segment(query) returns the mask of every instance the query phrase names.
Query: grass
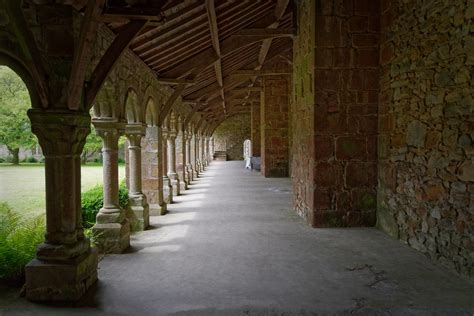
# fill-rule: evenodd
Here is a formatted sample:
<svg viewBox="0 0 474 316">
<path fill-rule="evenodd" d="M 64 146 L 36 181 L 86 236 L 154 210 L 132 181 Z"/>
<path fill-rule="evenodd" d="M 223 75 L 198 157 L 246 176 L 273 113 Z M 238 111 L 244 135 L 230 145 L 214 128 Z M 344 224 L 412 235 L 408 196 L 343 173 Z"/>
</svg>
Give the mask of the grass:
<svg viewBox="0 0 474 316">
<path fill-rule="evenodd" d="M 26 163 L 18 166 L 14 166 L 10 164 L 0 164 L 0 201 L 4 201 L 8 203 L 13 211 L 17 212 L 23 216 L 32 217 L 45 213 L 45 187 L 44 164 L 30 164 Z M 102 182 L 102 165 L 86 165 L 81 168 L 81 190 L 84 191 L 89 189 Z M 125 177 L 125 165 L 119 165 L 119 178 L 122 179 Z"/>
</svg>

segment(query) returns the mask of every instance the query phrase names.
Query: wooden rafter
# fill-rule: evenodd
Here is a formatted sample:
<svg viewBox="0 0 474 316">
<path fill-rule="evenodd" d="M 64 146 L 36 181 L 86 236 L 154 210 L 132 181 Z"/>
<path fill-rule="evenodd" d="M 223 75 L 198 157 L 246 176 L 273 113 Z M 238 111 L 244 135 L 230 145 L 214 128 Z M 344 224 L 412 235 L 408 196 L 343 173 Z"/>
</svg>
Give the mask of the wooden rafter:
<svg viewBox="0 0 474 316">
<path fill-rule="evenodd" d="M 136 20 L 161 21 L 162 19 L 161 13 L 163 5 L 166 4 L 167 0 L 155 0 L 152 7 L 148 6 L 140 7 L 136 6 L 118 7 L 105 7 L 103 14 L 103 16 L 111 18 L 115 17 L 123 19 L 124 18 Z"/>
<path fill-rule="evenodd" d="M 239 31 L 235 33 L 235 35 L 244 36 L 256 36 L 269 35 L 273 35 L 273 38 L 284 37 L 294 37 L 295 31 L 296 30 L 292 28 L 284 29 L 273 28 L 275 29 L 267 28 L 257 28 L 253 29 L 244 29 Z"/>
<path fill-rule="evenodd" d="M 116 37 L 104 54 L 92 73 L 90 84 L 87 90 L 86 97 L 86 106 L 91 107 L 93 102 L 105 79 L 119 58 L 139 31 L 144 27 L 147 22 L 146 20 L 134 20 L 129 23 Z"/>
<path fill-rule="evenodd" d="M 157 81 L 163 84 L 174 85 L 179 85 L 183 84 L 188 85 L 193 85 L 197 82 L 194 80 L 181 79 L 177 79 L 163 78 L 159 77 L 158 76 Z"/>
<path fill-rule="evenodd" d="M 206 0 L 206 8 L 210 29 L 212 44 L 217 56 L 220 57 L 214 63 L 214 67 L 217 81 L 219 86 L 221 98 L 224 114 L 226 113 L 226 106 L 225 95 L 223 85 L 222 67 L 221 62 L 221 53 L 220 49 L 219 34 L 217 24 L 217 20 L 215 10 L 214 0 Z"/>
<path fill-rule="evenodd" d="M 86 74 L 87 68 L 89 64 L 93 49 L 94 42 L 96 37 L 98 26 L 97 20 L 101 12 L 104 0 L 89 0 L 87 4 L 84 18 L 82 22 L 79 40 L 79 45 L 74 55 L 72 69 L 70 79 L 68 85 L 68 109 L 77 110 L 81 104 L 81 96 L 84 86 L 84 81 Z"/>
<path fill-rule="evenodd" d="M 274 13 L 277 21 L 271 24 L 268 28 L 271 29 L 275 29 L 279 26 L 279 22 L 283 16 L 285 12 L 289 2 L 289 0 L 277 0 L 277 2 Z M 272 43 L 272 39 L 267 39 L 262 42 L 262 45 L 258 57 L 258 64 L 255 68 L 255 70 L 259 70 L 262 68 Z M 250 87 L 253 87 L 258 76 L 253 76 L 251 80 L 252 80 Z"/>
<path fill-rule="evenodd" d="M 173 93 L 168 99 L 161 110 L 158 118 L 160 125 L 161 125 L 166 117 L 167 117 L 176 101 L 181 94 L 185 88 L 186 87 L 185 83 L 177 86 Z"/>
<path fill-rule="evenodd" d="M 192 72 L 197 75 L 204 69 L 212 64 L 220 58 L 212 47 L 184 61 L 178 66 L 160 75 L 163 77 L 179 78 Z M 221 56 L 224 56 L 238 49 L 263 40 L 274 37 L 274 35 L 268 34 L 269 35 L 251 36 L 252 37 L 244 36 L 231 36 L 220 43 Z"/>
</svg>

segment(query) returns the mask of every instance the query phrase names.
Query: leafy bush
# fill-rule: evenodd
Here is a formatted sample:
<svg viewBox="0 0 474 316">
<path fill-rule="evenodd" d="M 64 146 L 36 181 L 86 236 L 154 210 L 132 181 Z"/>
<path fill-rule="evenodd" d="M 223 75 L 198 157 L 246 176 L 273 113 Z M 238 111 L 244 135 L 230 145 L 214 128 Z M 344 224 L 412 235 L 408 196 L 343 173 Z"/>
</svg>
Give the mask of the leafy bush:
<svg viewBox="0 0 474 316">
<path fill-rule="evenodd" d="M 38 161 L 35 157 L 31 156 L 30 156 L 26 158 L 25 157 L 25 162 L 30 163 L 37 163 Z"/>
<path fill-rule="evenodd" d="M 6 161 L 5 158 L 1 157 L 0 158 L 0 163 L 4 163 Z"/>
<path fill-rule="evenodd" d="M 95 224 L 96 220 L 96 216 L 99 211 L 103 205 L 103 185 L 98 185 L 81 194 L 81 201 L 82 211 L 83 225 L 85 228 L 89 228 Z M 119 188 L 119 203 L 122 208 L 126 208 L 128 203 L 128 190 L 126 186 L 125 181 L 121 181 Z"/>
<path fill-rule="evenodd" d="M 7 203 L 0 203 L 0 279 L 8 279 L 13 280 L 23 278 L 25 265 L 35 257 L 36 249 L 37 245 L 44 241 L 45 222 L 43 215 L 30 219 L 24 219 L 18 214 L 12 211 Z"/>
</svg>

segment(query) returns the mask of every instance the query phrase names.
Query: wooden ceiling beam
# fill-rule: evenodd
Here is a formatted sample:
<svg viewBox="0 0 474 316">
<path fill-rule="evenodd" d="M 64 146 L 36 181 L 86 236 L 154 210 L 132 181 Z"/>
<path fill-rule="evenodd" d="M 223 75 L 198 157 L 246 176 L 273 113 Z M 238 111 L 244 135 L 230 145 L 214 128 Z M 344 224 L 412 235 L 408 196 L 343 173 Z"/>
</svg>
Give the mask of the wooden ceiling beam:
<svg viewBox="0 0 474 316">
<path fill-rule="evenodd" d="M 97 19 L 100 15 L 105 0 L 89 0 L 86 7 L 84 18 L 82 22 L 79 40 L 79 44 L 77 49 L 74 53 L 73 62 L 70 78 L 68 84 L 68 108 L 74 110 L 80 109 L 81 103 L 81 97 L 84 87 L 84 82 L 92 54 L 98 27 Z"/>
<path fill-rule="evenodd" d="M 91 107 L 93 102 L 105 79 L 119 58 L 139 31 L 146 25 L 147 21 L 145 20 L 134 20 L 129 23 L 115 38 L 102 57 L 92 73 L 86 94 L 86 106 Z"/>
<path fill-rule="evenodd" d="M 217 24 L 217 20 L 216 16 L 214 0 L 207 0 L 205 1 L 211 37 L 213 47 L 216 53 L 219 58 L 214 62 L 214 66 L 216 78 L 216 80 L 219 86 L 223 110 L 225 115 L 226 109 L 225 92 L 224 94 L 223 81 L 221 59 L 221 52 L 220 47 L 219 34 Z"/>
<path fill-rule="evenodd" d="M 295 29 L 291 28 L 280 28 L 282 29 L 276 28 L 272 29 L 268 28 L 254 28 L 250 29 L 244 29 L 239 31 L 235 33 L 235 35 L 246 36 L 253 36 L 272 35 L 275 37 L 273 38 L 282 37 L 294 37 L 295 35 Z"/>
<path fill-rule="evenodd" d="M 181 94 L 185 88 L 186 86 L 185 84 L 181 84 L 176 87 L 173 93 L 168 99 L 161 110 L 159 114 L 158 120 L 161 127 L 165 118 L 167 117 L 176 101 Z"/>
<path fill-rule="evenodd" d="M 196 81 L 194 80 L 178 79 L 174 79 L 157 77 L 157 81 L 160 83 L 170 85 L 183 85 L 181 84 L 188 85 L 192 85 L 196 84 Z"/>
<path fill-rule="evenodd" d="M 182 76 L 191 69 L 197 74 L 207 67 L 211 65 L 220 58 L 216 53 L 213 47 L 212 47 L 182 62 L 176 67 L 162 74 L 163 77 L 171 77 L 178 78 Z M 247 46 L 259 41 L 274 37 L 273 35 L 264 35 L 248 37 L 246 36 L 238 36 L 232 35 L 220 43 L 221 56 L 224 56 L 239 48 Z"/>
</svg>

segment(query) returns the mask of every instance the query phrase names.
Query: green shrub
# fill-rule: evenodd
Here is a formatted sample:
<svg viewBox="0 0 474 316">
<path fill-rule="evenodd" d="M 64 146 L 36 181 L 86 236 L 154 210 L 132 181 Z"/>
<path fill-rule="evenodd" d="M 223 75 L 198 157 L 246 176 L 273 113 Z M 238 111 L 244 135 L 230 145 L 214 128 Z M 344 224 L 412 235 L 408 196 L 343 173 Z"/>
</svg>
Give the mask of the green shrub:
<svg viewBox="0 0 474 316">
<path fill-rule="evenodd" d="M 81 194 L 82 217 L 83 221 L 83 225 L 85 228 L 89 228 L 95 224 L 96 220 L 96 216 L 99 211 L 103 205 L 103 185 L 98 185 Z M 126 208 L 128 203 L 128 190 L 125 184 L 125 181 L 121 181 L 119 188 L 119 203 L 122 208 Z"/>
<path fill-rule="evenodd" d="M 0 163 L 4 163 L 6 161 L 5 158 L 1 157 L 0 158 Z"/>
<path fill-rule="evenodd" d="M 6 203 L 0 203 L 0 279 L 9 279 L 11 280 L 23 278 L 25 265 L 35 257 L 37 245 L 44 241 L 45 226 L 44 215 L 29 219 L 24 219 L 18 214 L 12 211 Z"/>
<path fill-rule="evenodd" d="M 23 160 L 28 163 L 37 163 L 38 161 L 35 157 L 31 156 L 28 157 Z"/>
</svg>

